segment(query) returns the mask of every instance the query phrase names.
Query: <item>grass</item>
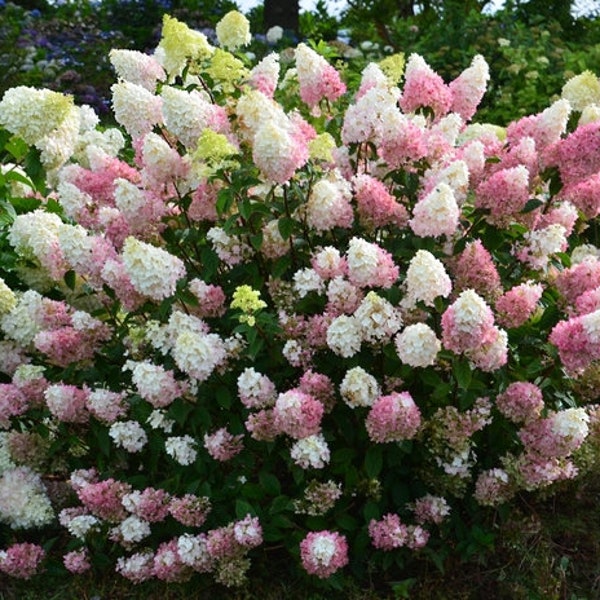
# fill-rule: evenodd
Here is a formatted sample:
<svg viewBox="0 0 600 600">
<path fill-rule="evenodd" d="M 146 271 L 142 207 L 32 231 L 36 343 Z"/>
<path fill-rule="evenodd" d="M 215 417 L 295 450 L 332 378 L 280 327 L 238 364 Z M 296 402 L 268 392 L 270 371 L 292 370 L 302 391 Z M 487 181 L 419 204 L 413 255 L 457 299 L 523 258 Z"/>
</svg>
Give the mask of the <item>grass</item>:
<svg viewBox="0 0 600 600">
<path fill-rule="evenodd" d="M 569 482 L 557 493 L 547 498 L 523 499 L 500 530 L 494 551 L 465 563 L 457 562 L 443 573 L 423 561 L 414 571 L 395 581 L 374 577 L 371 583 L 362 586 L 345 578 L 343 590 L 328 589 L 318 584 L 307 590 L 307 579 L 283 580 L 275 564 L 269 565 L 271 572 L 265 572 L 240 590 L 231 590 L 215 584 L 199 587 L 197 579 L 185 585 L 154 581 L 134 586 L 117 575 L 76 576 L 67 580 L 54 578 L 48 574 L 28 582 L 13 580 L 0 576 L 0 600 L 275 600 L 397 600 L 406 598 L 419 600 L 600 600 L 600 474 L 593 473 L 575 482 Z"/>
</svg>

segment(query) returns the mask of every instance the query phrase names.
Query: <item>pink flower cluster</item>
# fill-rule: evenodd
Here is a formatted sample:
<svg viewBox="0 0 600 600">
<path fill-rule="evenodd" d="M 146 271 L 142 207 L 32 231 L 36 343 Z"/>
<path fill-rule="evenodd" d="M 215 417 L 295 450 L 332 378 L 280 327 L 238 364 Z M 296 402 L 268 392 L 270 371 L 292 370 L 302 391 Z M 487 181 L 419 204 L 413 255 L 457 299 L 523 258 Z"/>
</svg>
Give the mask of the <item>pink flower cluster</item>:
<svg viewBox="0 0 600 600">
<path fill-rule="evenodd" d="M 374 519 L 370 521 L 368 529 L 372 544 L 376 548 L 386 551 L 390 551 L 405 546 L 413 550 L 418 550 L 424 547 L 427 543 L 429 539 L 429 533 L 419 525 L 407 525 L 401 522 L 400 518 L 397 514 L 389 513 L 378 521 Z"/>
<path fill-rule="evenodd" d="M 300 553 L 302 564 L 307 573 L 314 575 L 322 579 L 327 578 L 340 569 L 347 565 L 349 561 L 348 554 L 348 546 L 346 538 L 338 532 L 325 531 L 311 532 L 300 542 Z"/>
<path fill-rule="evenodd" d="M 4 550 L 0 550 L 0 571 L 10 576 L 22 579 L 29 579 L 39 572 L 41 565 L 46 553 L 42 547 L 36 544 L 30 543 L 15 543 Z"/>
<path fill-rule="evenodd" d="M 380 396 L 371 407 L 365 423 L 367 431 L 371 440 L 377 443 L 396 442 L 411 439 L 416 435 L 421 426 L 421 412 L 408 392 L 394 393 L 388 395 Z"/>
</svg>

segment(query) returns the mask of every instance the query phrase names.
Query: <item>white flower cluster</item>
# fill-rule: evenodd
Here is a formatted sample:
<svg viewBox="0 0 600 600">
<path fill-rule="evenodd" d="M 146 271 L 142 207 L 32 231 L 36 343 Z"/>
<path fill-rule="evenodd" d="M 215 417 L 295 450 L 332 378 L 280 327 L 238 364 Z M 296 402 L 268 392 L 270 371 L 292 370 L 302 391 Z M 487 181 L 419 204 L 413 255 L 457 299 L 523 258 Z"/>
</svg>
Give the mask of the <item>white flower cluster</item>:
<svg viewBox="0 0 600 600">
<path fill-rule="evenodd" d="M 355 367 L 347 371 L 340 385 L 340 392 L 345 403 L 353 409 L 360 406 L 367 407 L 372 406 L 380 393 L 380 389 L 376 379 L 361 367 Z"/>
<path fill-rule="evenodd" d="M 138 543 L 147 537 L 151 534 L 151 529 L 149 523 L 135 515 L 131 515 L 125 519 L 116 527 L 111 530 L 111 537 L 127 545 Z"/>
<path fill-rule="evenodd" d="M 109 435 L 117 446 L 121 447 L 131 453 L 139 452 L 146 444 L 148 440 L 147 434 L 138 422 L 133 420 L 127 421 L 119 421 L 112 424 L 109 429 Z"/>
<path fill-rule="evenodd" d="M 28 258 L 34 257 L 43 263 L 46 256 L 55 254 L 54 248 L 58 247 L 58 235 L 62 222 L 58 215 L 38 209 L 28 213 L 16 216 L 9 232 L 8 240 L 18 253 Z"/>
<path fill-rule="evenodd" d="M 322 292 L 324 286 L 324 282 L 317 272 L 311 268 L 304 268 L 297 271 L 294 275 L 294 289 L 297 293 L 299 298 L 303 298 L 309 293 L 313 291 Z"/>
<path fill-rule="evenodd" d="M 363 341 L 374 344 L 385 342 L 390 339 L 400 328 L 402 324 L 401 316 L 399 312 L 390 302 L 376 294 L 374 291 L 370 291 L 363 300 L 356 311 L 354 312 L 354 316 L 361 330 L 361 336 Z"/>
<path fill-rule="evenodd" d="M 457 229 L 460 211 L 453 189 L 448 184 L 441 182 L 431 192 L 417 202 L 413 211 L 413 217 L 409 222 L 412 231 L 419 237 L 437 237 L 442 235 L 451 236 Z"/>
<path fill-rule="evenodd" d="M 27 467 L 22 466 L 6 470 L 0 478 L 0 520 L 14 529 L 25 529 L 45 526 L 53 520 L 54 516 L 53 508 L 40 475 L 36 473 Z"/>
<path fill-rule="evenodd" d="M 349 358 L 359 351 L 362 343 L 362 328 L 356 317 L 345 315 L 340 315 L 332 321 L 327 330 L 327 345 L 334 353 L 345 358 Z"/>
<path fill-rule="evenodd" d="M 178 464 L 185 466 L 192 464 L 196 459 L 197 455 L 196 446 L 196 442 L 190 435 L 185 435 L 183 436 L 176 436 L 170 437 L 165 440 L 165 449 L 168 455 L 172 457 Z"/>
<path fill-rule="evenodd" d="M 72 97 L 46 89 L 40 90 L 24 86 L 17 86 L 6 91 L 0 102 L 0 125 L 23 139 L 27 144 L 34 145 L 41 151 L 41 160 L 48 169 L 55 169 L 62 165 L 73 153 L 78 137 L 80 121 L 79 110 L 74 104 Z"/>
<path fill-rule="evenodd" d="M 330 451 L 326 441 L 321 433 L 309 436 L 296 441 L 293 445 L 290 452 L 292 459 L 301 467 L 305 469 L 312 468 L 323 468 L 329 462 L 330 456 Z"/>
<path fill-rule="evenodd" d="M 32 342 L 35 336 L 42 328 L 43 297 L 34 290 L 28 290 L 19 297 L 17 305 L 8 313 L 2 316 L 0 320 L 0 327 L 6 336 L 23 346 L 26 346 Z"/>
<path fill-rule="evenodd" d="M 128 237 L 125 241 L 123 247 L 123 263 L 133 286 L 138 292 L 156 301 L 160 301 L 172 295 L 175 291 L 177 280 L 184 276 L 185 268 L 181 259 L 158 247 L 140 241 L 133 237 Z"/>
<path fill-rule="evenodd" d="M 436 336 L 435 332 L 427 325 L 423 323 L 416 323 L 408 326 L 399 334 L 396 336 L 395 341 L 396 350 L 401 361 L 413 367 L 426 367 L 434 364 L 438 353 L 441 348 L 441 343 Z"/>
<path fill-rule="evenodd" d="M 422 302 L 427 306 L 433 306 L 434 300 L 439 296 L 448 297 L 452 288 L 452 283 L 441 261 L 425 250 L 419 250 L 411 260 L 407 270 L 405 282 L 406 294 L 401 303 L 402 306 L 409 309 L 415 307 L 417 302 Z"/>
</svg>

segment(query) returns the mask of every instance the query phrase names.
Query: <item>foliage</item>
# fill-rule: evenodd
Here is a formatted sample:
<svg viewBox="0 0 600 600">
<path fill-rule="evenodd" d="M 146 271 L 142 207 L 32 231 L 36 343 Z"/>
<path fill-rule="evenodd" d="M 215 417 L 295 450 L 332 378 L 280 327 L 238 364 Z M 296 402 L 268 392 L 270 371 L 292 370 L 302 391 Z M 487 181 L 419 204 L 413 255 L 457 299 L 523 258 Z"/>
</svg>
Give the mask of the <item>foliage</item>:
<svg viewBox="0 0 600 600">
<path fill-rule="evenodd" d="M 200 586 L 241 586 L 250 577 L 276 573 L 328 595 L 343 589 L 345 576 L 394 584 L 400 598 L 413 586 L 409 575 L 420 561 L 441 571 L 492 553 L 502 544 L 499 532 L 537 491 L 552 495 L 554 485 L 593 468 L 598 452 L 597 362 L 600 357 L 598 215 L 597 77 L 582 79 L 551 106 L 508 127 L 470 124 L 489 77 L 483 56 L 447 86 L 420 56 L 410 56 L 401 89 L 397 84 L 403 57 L 367 67 L 358 81 L 350 68 L 337 72 L 324 57 L 338 56 L 328 44 L 299 45 L 289 59 L 250 65 L 239 49 L 248 43 L 244 19 L 233 13 L 217 25 L 218 49 L 178 20 L 165 16 L 158 54 L 110 53 L 120 81 L 113 88 L 114 128 L 101 127 L 90 110 L 55 92 L 11 87 L 0 103 L 2 159 L 1 363 L 0 431 L 0 570 L 23 578 L 38 567 L 17 542 L 43 544 L 50 572 L 78 572 L 115 570 L 131 580 L 200 581 Z"/>
</svg>

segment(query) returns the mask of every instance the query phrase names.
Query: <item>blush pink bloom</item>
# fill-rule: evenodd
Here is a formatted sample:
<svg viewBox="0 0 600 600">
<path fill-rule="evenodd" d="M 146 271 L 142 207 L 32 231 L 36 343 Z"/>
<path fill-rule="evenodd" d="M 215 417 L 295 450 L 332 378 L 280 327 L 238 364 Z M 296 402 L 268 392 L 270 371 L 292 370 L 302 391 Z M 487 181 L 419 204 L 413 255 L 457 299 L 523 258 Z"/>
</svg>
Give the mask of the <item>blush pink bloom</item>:
<svg viewBox="0 0 600 600">
<path fill-rule="evenodd" d="M 389 288 L 395 283 L 399 274 L 399 269 L 395 264 L 392 255 L 377 245 L 355 237 L 350 240 L 348 251 L 346 256 L 348 268 L 348 277 L 350 281 L 359 287 L 376 287 Z"/>
<path fill-rule="evenodd" d="M 564 185 L 573 184 L 584 180 L 600 172 L 600 121 L 595 121 L 578 128 L 567 136 L 546 149 L 543 158 L 545 166 L 557 166 Z"/>
<path fill-rule="evenodd" d="M 406 545 L 408 538 L 408 530 L 407 525 L 403 524 L 397 514 L 386 514 L 380 521 L 373 519 L 370 521 L 368 529 L 372 544 L 375 548 L 387 551 Z"/>
<path fill-rule="evenodd" d="M 574 305 L 578 298 L 585 292 L 598 288 L 600 285 L 600 260 L 594 257 L 588 257 L 581 262 L 560 272 L 556 278 L 555 283 L 557 289 L 569 305 Z"/>
<path fill-rule="evenodd" d="M 93 515 L 110 522 L 119 522 L 123 520 L 128 516 L 122 502 L 124 496 L 132 492 L 130 484 L 110 478 L 99 482 L 85 484 L 77 490 L 77 495 L 82 503 Z"/>
<path fill-rule="evenodd" d="M 189 281 L 189 289 L 198 299 L 199 305 L 193 309 L 199 318 L 222 317 L 226 309 L 225 304 L 226 297 L 225 294 L 220 286 L 206 283 L 200 279 L 195 278 Z"/>
<path fill-rule="evenodd" d="M 429 108 L 433 111 L 435 118 L 443 117 L 451 108 L 453 100 L 452 92 L 442 79 L 425 61 L 420 55 L 412 53 L 406 65 L 405 76 L 405 82 L 400 102 L 400 106 L 405 113 L 415 112 L 420 108 Z"/>
<path fill-rule="evenodd" d="M 398 111 L 387 111 L 378 132 L 377 154 L 393 169 L 397 169 L 408 166 L 426 157 L 429 151 L 425 131 L 416 123 Z"/>
<path fill-rule="evenodd" d="M 345 537 L 337 532 L 323 531 L 309 533 L 300 544 L 300 552 L 302 564 L 307 573 L 314 575 L 322 579 L 326 579 L 341 568 L 348 564 L 348 545 Z"/>
<path fill-rule="evenodd" d="M 450 508 L 445 498 L 428 494 L 414 501 L 413 509 L 417 522 L 422 524 L 428 522 L 433 523 L 438 525 L 442 523 L 446 517 L 451 513 Z"/>
<path fill-rule="evenodd" d="M 187 494 L 181 497 L 171 497 L 168 506 L 168 510 L 172 517 L 180 523 L 188 527 L 201 527 L 204 523 L 211 509 L 210 500 L 206 497 L 202 497 L 191 494 Z"/>
<path fill-rule="evenodd" d="M 560 359 L 567 371 L 573 374 L 580 372 L 586 368 L 594 361 L 600 359 L 600 336 L 597 323 L 600 319 L 600 310 L 563 321 L 559 321 L 551 331 L 548 340 L 557 347 Z"/>
<path fill-rule="evenodd" d="M 18 416 L 25 413 L 29 408 L 29 403 L 24 393 L 14 384 L 1 383 L 0 386 L 0 427 L 7 430 L 10 426 L 10 421 L 11 417 Z"/>
<path fill-rule="evenodd" d="M 64 555 L 63 560 L 66 569 L 73 574 L 80 574 L 89 570 L 91 566 L 88 553 L 86 549 L 75 550 Z"/>
<path fill-rule="evenodd" d="M 127 415 L 128 407 L 125 402 L 126 392 L 114 392 L 104 389 L 97 389 L 89 392 L 86 402 L 87 409 L 97 419 L 107 424 L 111 424 L 121 417 Z"/>
<path fill-rule="evenodd" d="M 543 292 L 543 288 L 541 284 L 536 284 L 528 282 L 515 286 L 506 292 L 496 300 L 495 306 L 498 322 L 504 327 L 511 328 L 518 327 L 525 323 L 532 315 L 535 311 Z"/>
<path fill-rule="evenodd" d="M 217 185 L 207 181 L 201 181 L 191 195 L 191 202 L 188 208 L 187 213 L 190 219 L 194 221 L 206 221 L 213 222 L 217 221 L 218 217 L 216 206 L 217 197 L 219 192 Z"/>
<path fill-rule="evenodd" d="M 529 198 L 529 173 L 525 166 L 519 166 L 498 171 L 478 185 L 476 190 L 475 203 L 476 208 L 480 208 L 489 211 L 488 219 L 493 223 L 499 225 L 504 225 L 517 218 Z"/>
<path fill-rule="evenodd" d="M 530 421 L 539 417 L 544 407 L 544 402 L 541 389 L 535 384 L 528 382 L 513 382 L 507 387 L 505 391 L 498 395 L 496 399 L 496 405 L 502 414 L 515 423 L 521 423 Z"/>
<path fill-rule="evenodd" d="M 597 310 L 600 309 L 600 287 L 587 291 L 580 295 L 575 302 L 575 306 L 577 314 L 580 315 L 588 314 Z"/>
<path fill-rule="evenodd" d="M 373 405 L 370 410 L 365 423 L 367 431 L 371 440 L 377 443 L 397 442 L 413 438 L 421 428 L 421 412 L 408 392 L 395 393 L 385 396 L 380 396 Z"/>
<path fill-rule="evenodd" d="M 497 336 L 497 330 L 494 326 L 494 317 L 490 308 L 477 293 L 470 289 L 462 292 L 454 303 L 448 307 L 442 316 L 442 340 L 444 347 L 458 354 L 470 350 L 475 350 L 495 340 Z"/>
<path fill-rule="evenodd" d="M 468 243 L 452 266 L 452 272 L 455 278 L 454 285 L 455 292 L 459 292 L 470 288 L 483 297 L 492 297 L 497 291 L 501 289 L 501 280 L 491 255 L 478 238 L 477 240 Z"/>
<path fill-rule="evenodd" d="M 275 426 L 282 432 L 296 439 L 301 439 L 316 434 L 320 431 L 321 421 L 323 416 L 324 410 L 323 404 L 317 400 L 312 396 L 297 389 L 293 389 L 278 395 L 274 409 Z"/>
<path fill-rule="evenodd" d="M 271 53 L 263 58 L 251 71 L 248 80 L 248 84 L 255 89 L 261 92 L 269 98 L 273 98 L 274 93 L 277 86 L 280 70 L 279 55 L 276 53 Z"/>
<path fill-rule="evenodd" d="M 248 367 L 239 376 L 237 382 L 238 393 L 240 400 L 245 407 L 251 409 L 264 408 L 273 405 L 277 395 L 275 386 L 269 377 L 258 372 L 253 367 Z"/>
<path fill-rule="evenodd" d="M 335 388 L 331 379 L 326 375 L 309 370 L 303 374 L 298 383 L 298 390 L 313 397 L 323 405 L 326 411 L 330 410 L 335 402 Z"/>
<path fill-rule="evenodd" d="M 314 107 L 323 99 L 333 102 L 346 92 L 346 86 L 340 77 L 339 73 L 320 55 L 301 42 L 295 49 L 296 66 L 301 100 L 310 107 Z"/>
<path fill-rule="evenodd" d="M 60 384 L 55 384 L 50 386 L 46 389 L 44 394 L 47 406 L 53 416 L 61 421 L 73 423 L 84 423 L 88 421 L 90 416 L 87 407 L 87 401 L 90 390 L 78 388 L 76 386 Z"/>
<path fill-rule="evenodd" d="M 45 551 L 41 546 L 31 543 L 15 543 L 4 550 L 0 550 L 0 571 L 10 576 L 21 579 L 29 579 L 39 572 L 41 564 L 45 557 Z"/>
<path fill-rule="evenodd" d="M 120 574 L 130 581 L 137 584 L 152 578 L 154 574 L 153 554 L 149 550 L 132 554 L 128 557 L 120 557 L 117 561 L 116 568 L 116 572 Z"/>
<path fill-rule="evenodd" d="M 569 201 L 581 211 L 587 219 L 592 219 L 600 214 L 600 173 L 596 173 L 583 180 L 575 182 L 565 186 L 556 198 Z"/>
<path fill-rule="evenodd" d="M 259 441 L 272 441 L 281 433 L 275 423 L 275 415 L 273 409 L 263 409 L 255 413 L 251 413 L 247 418 L 245 425 L 246 429 L 250 433 L 252 438 Z"/>
<path fill-rule="evenodd" d="M 353 184 L 360 224 L 368 229 L 370 229 L 391 225 L 398 227 L 405 227 L 408 221 L 408 213 L 405 206 L 399 203 L 382 182 L 366 173 L 353 177 Z"/>
<path fill-rule="evenodd" d="M 160 522 L 166 518 L 169 512 L 171 498 L 169 494 L 163 490 L 149 487 L 141 491 L 133 491 L 123 496 L 122 503 L 126 510 L 130 513 L 149 523 Z"/>
<path fill-rule="evenodd" d="M 452 102 L 450 110 L 460 115 L 465 122 L 469 121 L 474 115 L 483 97 L 489 80 L 489 67 L 482 55 L 476 55 L 473 59 L 470 66 L 466 69 L 454 80 L 448 86 L 452 96 Z"/>
<path fill-rule="evenodd" d="M 160 544 L 153 558 L 153 574 L 157 579 L 168 582 L 183 582 L 189 580 L 193 573 L 192 569 L 182 561 L 179 555 L 177 545 L 177 538 Z"/>
<path fill-rule="evenodd" d="M 219 461 L 228 461 L 239 453 L 243 448 L 243 435 L 234 435 L 228 432 L 226 428 L 221 428 L 212 434 L 205 434 L 204 439 L 204 446 L 212 458 Z"/>
<path fill-rule="evenodd" d="M 507 472 L 502 469 L 494 468 L 480 473 L 476 481 L 474 495 L 475 500 L 480 504 L 484 506 L 497 506 L 505 502 L 512 496 L 513 490 L 511 489 L 510 480 Z"/>
</svg>

